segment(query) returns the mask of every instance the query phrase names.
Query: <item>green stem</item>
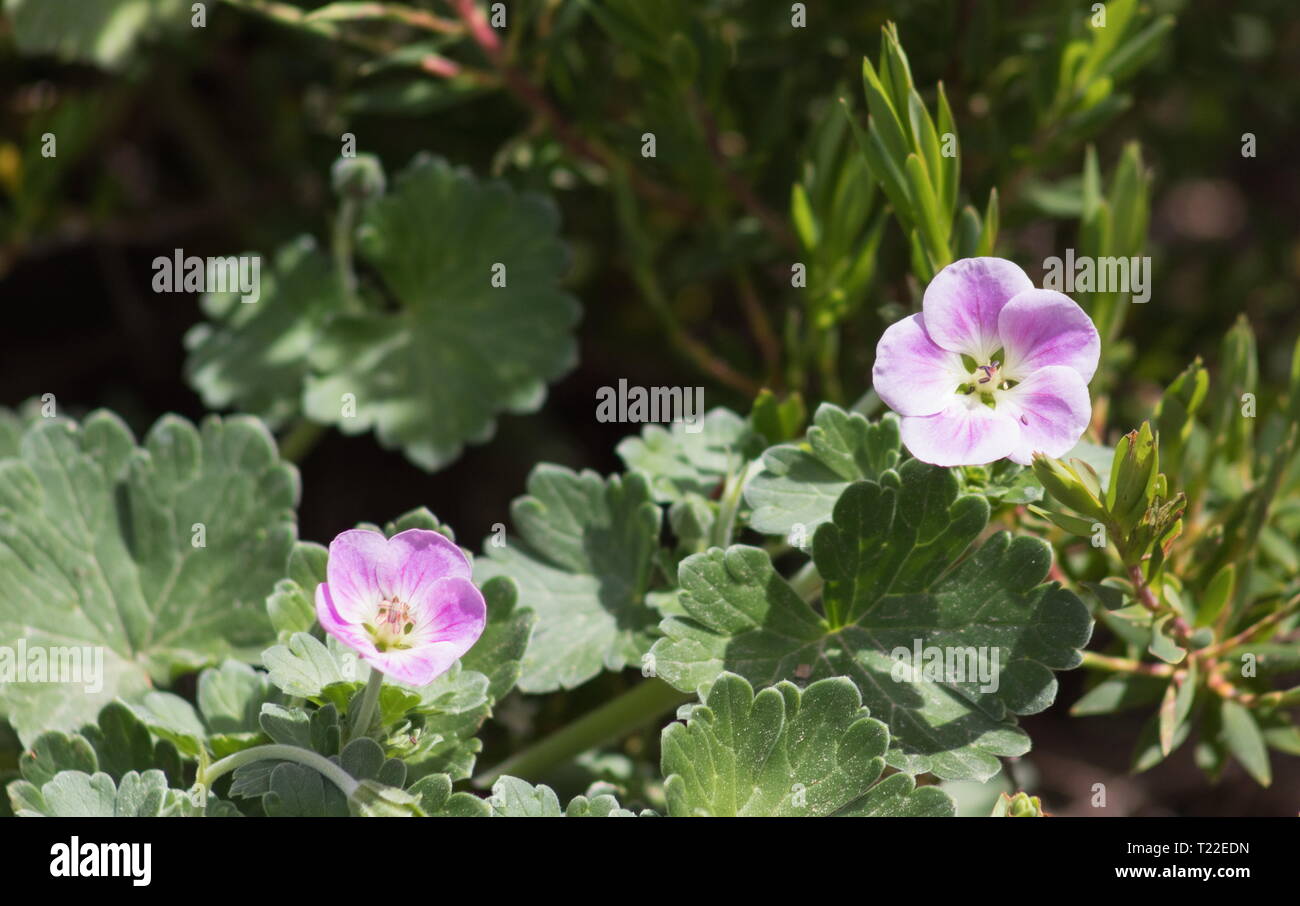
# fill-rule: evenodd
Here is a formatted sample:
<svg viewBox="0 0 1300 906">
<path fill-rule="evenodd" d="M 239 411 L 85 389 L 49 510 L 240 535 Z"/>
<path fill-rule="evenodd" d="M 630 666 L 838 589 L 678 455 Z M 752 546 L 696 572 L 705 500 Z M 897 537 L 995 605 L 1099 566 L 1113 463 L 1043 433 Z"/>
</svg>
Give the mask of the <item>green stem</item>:
<svg viewBox="0 0 1300 906">
<path fill-rule="evenodd" d="M 246 764 L 263 760 L 277 760 L 294 762 L 315 770 L 336 785 L 349 798 L 360 784 L 338 765 L 322 755 L 296 746 L 281 744 L 269 744 L 242 750 L 213 763 L 200 773 L 197 782 L 210 790 L 214 782 L 222 776 Z"/>
<path fill-rule="evenodd" d="M 824 585 L 824 580 L 817 569 L 816 565 L 810 560 L 790 578 L 789 583 L 798 596 L 806 602 L 810 603 L 821 595 Z"/>
<path fill-rule="evenodd" d="M 326 431 L 325 427 L 304 418 L 298 421 L 280 441 L 280 455 L 283 460 L 297 463 L 302 461 Z"/>
<path fill-rule="evenodd" d="M 1090 651 L 1083 651 L 1081 666 L 1108 672 L 1131 673 L 1162 677 L 1167 676 L 1172 676 L 1175 671 L 1171 665 L 1165 664 L 1154 664 L 1123 658 L 1109 656 Z"/>
<path fill-rule="evenodd" d="M 332 248 L 337 280 L 341 289 L 346 310 L 351 313 L 360 313 L 364 310 L 357 292 L 358 283 L 353 264 L 354 233 L 360 208 L 358 201 L 344 193 L 335 219 Z"/>
<path fill-rule="evenodd" d="M 710 539 L 713 546 L 725 548 L 730 545 L 735 531 L 735 525 L 740 508 L 743 502 L 743 490 L 749 479 L 762 467 L 760 461 L 755 460 L 744 464 L 742 468 L 729 474 L 720 499 L 718 516 L 714 524 Z"/>
<path fill-rule="evenodd" d="M 838 374 L 839 334 L 835 326 L 819 331 L 817 335 L 817 361 L 822 383 L 823 397 L 827 401 L 838 404 L 843 402 L 843 389 Z"/>
<path fill-rule="evenodd" d="M 350 738 L 357 738 L 368 735 L 368 731 L 374 719 L 376 707 L 379 699 L 384 677 L 380 671 L 372 668 L 361 700 L 350 721 Z"/>
<path fill-rule="evenodd" d="M 621 737 L 667 713 L 694 697 L 679 692 L 660 679 L 651 678 L 557 732 L 474 778 L 473 786 L 484 789 L 489 788 L 503 774 L 532 780 L 544 776 L 554 768 L 591 749 Z"/>
</svg>

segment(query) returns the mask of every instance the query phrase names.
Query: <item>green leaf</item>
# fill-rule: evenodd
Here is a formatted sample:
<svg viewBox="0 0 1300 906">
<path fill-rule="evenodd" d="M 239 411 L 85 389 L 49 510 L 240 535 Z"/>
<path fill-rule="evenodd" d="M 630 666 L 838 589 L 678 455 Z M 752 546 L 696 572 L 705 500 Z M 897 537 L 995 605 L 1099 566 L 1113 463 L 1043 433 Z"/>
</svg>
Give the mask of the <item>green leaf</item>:
<svg viewBox="0 0 1300 906">
<path fill-rule="evenodd" d="M 253 732 L 258 729 L 258 718 L 264 703 L 271 701 L 274 695 L 267 675 L 241 662 L 231 660 L 223 663 L 218 667 L 205 670 L 199 676 L 197 699 L 199 710 L 209 733 L 226 734 Z"/>
<path fill-rule="evenodd" d="M 264 706 L 277 696 L 266 676 L 241 662 L 230 660 L 215 668 L 206 669 L 199 675 L 198 692 L 199 708 L 197 712 L 186 700 L 170 693 L 152 692 L 145 695 L 141 703 L 132 708 L 134 714 L 156 735 L 171 742 L 187 757 L 196 757 L 204 747 L 215 757 L 219 758 L 257 743 L 261 733 L 259 718 Z"/>
<path fill-rule="evenodd" d="M 495 781 L 489 802 L 492 817 L 563 817 L 558 797 L 550 787 L 543 785 L 534 786 L 520 779 L 509 776 L 502 776 Z"/>
<path fill-rule="evenodd" d="M 206 733 L 206 729 L 195 710 L 185 699 L 171 693 L 161 692 L 150 692 L 144 696 L 142 704 L 132 709 L 138 718 L 156 735 L 171 742 L 187 757 L 196 757 L 201 750 Z"/>
<path fill-rule="evenodd" d="M 746 450 L 751 444 L 753 433 L 745 419 L 727 409 L 715 408 L 696 424 L 674 423 L 669 430 L 653 423 L 644 428 L 640 437 L 629 437 L 618 443 L 617 452 L 629 471 L 644 474 L 656 501 L 667 503 L 677 502 L 690 493 L 707 498 L 713 495 L 727 475 L 746 459 Z"/>
<path fill-rule="evenodd" d="M 163 31 L 179 32 L 189 19 L 191 4 L 185 0 L 6 0 L 4 8 L 17 49 L 24 54 L 53 54 L 64 60 L 93 62 L 105 68 L 119 68 L 128 62 L 139 43 L 156 38 Z"/>
<path fill-rule="evenodd" d="M 0 687 L 0 707 L 25 739 L 44 729 L 74 729 L 115 697 L 138 697 L 151 686 L 168 683 L 173 675 L 234 654 L 248 658 L 272 637 L 263 602 L 282 573 L 297 533 L 293 513 L 299 492 L 297 470 L 279 460 L 271 435 L 254 418 L 207 418 L 199 429 L 175 415 L 158 420 L 139 449 L 121 419 L 101 410 L 79 425 L 65 420 L 35 425 L 23 437 L 21 458 L 0 461 L 0 645 L 82 653 L 102 654 L 102 683 L 7 683 Z"/>
<path fill-rule="evenodd" d="M 1092 629 L 1087 609 L 1073 593 L 1045 581 L 1052 550 L 1040 539 L 997 533 L 969 556 L 961 557 L 986 526 L 989 504 L 976 494 L 960 497 L 954 473 L 911 460 L 898 471 L 851 485 L 836 504 L 832 520 L 818 529 L 813 541 L 813 561 L 825 581 L 823 617 L 805 603 L 774 569 L 766 552 L 743 545 L 689 557 L 679 569 L 680 601 L 689 617 L 666 619 L 653 653 L 659 675 L 680 690 L 691 691 L 729 669 L 758 684 L 841 675 L 854 680 L 870 710 L 889 725 L 893 741 L 888 764 L 910 773 L 932 772 L 946 779 L 987 779 L 999 770 L 997 757 L 1024 754 L 1029 740 L 1015 724 L 1014 715 L 1038 713 L 1052 703 L 1058 686 L 1052 671 L 1076 667 Z M 973 667 L 962 675 L 920 670 L 934 652 Z M 907 663 L 918 644 L 925 656 L 913 680 Z M 974 666 L 984 666 L 988 679 L 975 677 Z"/>
<path fill-rule="evenodd" d="M 286 645 L 273 646 L 265 651 L 262 658 L 271 682 L 287 695 L 318 700 L 327 686 L 338 683 L 359 681 L 355 675 L 345 676 L 344 671 L 327 645 L 305 631 L 294 634 Z"/>
<path fill-rule="evenodd" d="M 939 193 L 941 209 L 949 214 L 956 210 L 957 196 L 960 185 L 960 165 L 961 155 L 955 122 L 942 81 L 937 85 L 938 139 L 941 143 L 945 142 L 944 136 L 950 133 L 953 137 L 954 154 L 950 157 L 940 156 L 940 165 L 938 169 L 941 189 Z M 984 256 L 991 254 L 993 238 L 989 238 L 987 251 L 981 249 L 978 254 Z M 990 195 L 990 207 L 996 212 L 996 187 Z M 993 215 L 993 235 L 996 236 L 996 213 Z"/>
<path fill-rule="evenodd" d="M 1191 662 L 1186 673 L 1176 676 L 1169 682 L 1158 713 L 1159 727 L 1159 739 L 1162 750 L 1166 756 L 1170 755 L 1179 728 L 1190 715 L 1196 691 L 1197 677 L 1195 662 Z"/>
<path fill-rule="evenodd" d="M 1154 621 L 1151 627 L 1148 648 L 1149 652 L 1168 664 L 1180 664 L 1186 655 L 1186 649 L 1177 644 L 1170 635 L 1166 632 L 1166 628 L 1173 618 L 1173 614 L 1168 614 Z"/>
<path fill-rule="evenodd" d="M 873 120 L 869 121 L 868 131 L 864 132 L 846 102 L 841 98 L 841 106 L 870 172 L 879 182 L 894 211 L 895 216 L 906 233 L 912 231 L 913 218 L 904 175 L 900 164 L 892 158 Z"/>
<path fill-rule="evenodd" d="M 429 817 L 487 817 L 491 815 L 491 807 L 485 800 L 466 792 L 452 793 L 452 779 L 446 774 L 432 774 L 422 778 L 408 788 L 408 792 L 413 794 L 419 798 L 421 808 Z"/>
<path fill-rule="evenodd" d="M 942 220 L 938 207 L 938 203 L 923 164 L 914 153 L 906 158 L 905 169 L 909 194 L 920 234 L 924 240 L 932 268 L 935 272 L 952 262 L 952 256 L 948 241 L 951 221 Z"/>
<path fill-rule="evenodd" d="M 509 776 L 502 776 L 494 783 L 491 796 L 487 801 L 490 806 L 492 817 L 635 817 L 634 813 L 621 807 L 612 795 L 602 795 L 589 799 L 583 796 L 575 797 L 562 812 L 556 793 L 550 787 L 543 785 L 534 786 L 520 779 Z"/>
<path fill-rule="evenodd" d="M 886 470 L 896 467 L 901 455 L 898 421 L 891 415 L 871 424 L 859 413 L 849 413 L 831 404 L 820 405 L 803 443 L 777 445 L 763 454 L 763 469 L 749 481 L 745 489 L 745 499 L 753 509 L 749 525 L 758 532 L 787 535 L 797 525 L 801 525 L 807 538 L 811 538 L 817 526 L 829 519 L 835 502 L 851 482 L 862 479 L 876 479 Z"/>
<path fill-rule="evenodd" d="M 98 761 L 93 748 L 82 735 L 54 731 L 41 734 L 27 751 L 23 752 L 18 760 L 22 778 L 38 787 L 42 786 L 63 771 L 75 771 L 92 774 L 98 771 Z"/>
<path fill-rule="evenodd" d="M 263 808 L 269 817 L 326 817 L 329 813 L 326 797 L 326 787 L 327 783 L 318 772 L 302 765 L 290 762 L 281 762 L 272 769 L 269 779 L 269 788 L 262 798 Z"/>
<path fill-rule="evenodd" d="M 141 772 L 159 768 L 174 781 L 179 782 L 181 773 L 180 757 L 174 744 L 166 739 L 155 741 L 146 725 L 130 707 L 121 702 L 111 702 L 100 711 L 96 723 L 83 726 L 79 732 L 94 749 L 99 770 L 107 773 L 114 778 L 120 778 L 130 771 Z"/>
<path fill-rule="evenodd" d="M 871 116 L 870 129 L 873 136 L 878 135 L 890 161 L 899 167 L 910 152 L 910 144 L 906 139 L 898 109 L 868 58 L 864 57 L 862 72 L 864 90 Z"/>
<path fill-rule="evenodd" d="M 1221 568 L 1212 578 L 1199 603 L 1196 613 L 1195 626 L 1204 627 L 1212 625 L 1226 604 L 1232 599 L 1236 580 L 1236 566 L 1230 563 Z"/>
<path fill-rule="evenodd" d="M 1209 379 L 1198 357 L 1188 368 L 1181 372 L 1165 391 L 1155 410 L 1155 416 L 1160 444 L 1160 464 L 1163 471 L 1167 473 L 1170 482 L 1176 485 L 1180 484 L 1185 446 L 1191 435 L 1195 422 L 1196 415 L 1206 397 Z"/>
<path fill-rule="evenodd" d="M 1253 779 L 1262 786 L 1269 787 L 1272 778 L 1270 762 L 1264 737 L 1256 720 L 1250 711 L 1235 701 L 1226 700 L 1221 704 L 1222 738 L 1231 754 L 1244 766 Z"/>
<path fill-rule="evenodd" d="M 310 237 L 303 237 L 278 250 L 273 265 L 260 274 L 259 298 L 252 302 L 242 302 L 239 291 L 205 294 L 200 301 L 208 322 L 195 325 L 183 340 L 189 353 L 185 367 L 187 380 L 210 409 L 235 408 L 262 418 L 275 428 L 300 415 L 303 382 L 309 373 L 308 356 L 327 321 L 344 310 L 344 301 L 333 264 Z"/>
<path fill-rule="evenodd" d="M 143 773 L 129 772 L 116 783 L 110 775 L 101 772 L 93 774 L 70 770 L 61 772 L 38 788 L 32 783 L 21 781 L 10 785 L 9 794 L 16 815 L 20 817 L 160 817 L 167 802 L 167 779 L 162 771 L 152 770 Z"/>
<path fill-rule="evenodd" d="M 306 416 L 354 435 L 373 428 L 382 446 L 400 449 L 416 464 L 433 471 L 456 459 L 466 443 L 483 443 L 493 435 L 498 413 L 534 413 L 544 401 L 546 385 L 571 369 L 577 356 L 572 330 L 580 313 L 577 301 L 557 287 L 567 265 L 567 252 L 557 236 L 558 216 L 554 205 L 542 196 L 516 193 L 501 182 L 479 183 L 469 172 L 423 155 L 395 180 L 394 192 L 368 204 L 358 234 L 360 253 L 378 273 L 395 305 L 334 318 L 318 337 L 310 356 L 312 370 L 303 392 Z M 503 273 L 505 286 L 492 284 Z"/>
<path fill-rule="evenodd" d="M 1169 684 L 1160 678 L 1138 674 L 1107 677 L 1091 689 L 1076 702 L 1069 712 L 1073 716 L 1089 716 L 1113 713 L 1155 703 L 1160 700 L 1162 694 Z"/>
<path fill-rule="evenodd" d="M 994 254 L 1000 225 L 1000 218 L 999 197 L 996 187 L 991 189 L 983 220 L 980 238 L 977 248 L 977 254 L 981 256 L 989 256 Z"/>
<path fill-rule="evenodd" d="M 608 794 L 603 794 L 589 798 L 585 796 L 578 796 L 571 800 L 565 809 L 565 817 L 590 817 L 594 818 L 617 817 L 636 817 L 636 813 L 621 807 L 615 796 Z"/>
<path fill-rule="evenodd" d="M 285 643 L 296 632 L 306 632 L 316 624 L 314 597 L 316 586 L 326 580 L 327 548 L 319 544 L 299 541 L 294 547 L 289 559 L 288 577 L 278 581 L 266 604 L 268 615 L 281 643 Z"/>
<path fill-rule="evenodd" d="M 537 624 L 524 658 L 519 686 L 528 693 L 575 687 L 605 669 L 617 670 L 637 661 L 653 641 L 658 614 L 645 600 L 662 519 L 644 476 L 635 473 L 605 480 L 592 471 L 577 472 L 544 463 L 533 470 L 528 479 L 528 495 L 515 500 L 510 510 L 519 537 L 500 547 L 491 537 L 483 543 L 487 555 L 474 563 L 477 582 L 501 575 L 510 576 L 518 586 L 520 604 L 536 612 Z"/>
<path fill-rule="evenodd" d="M 351 814 L 358 817 L 428 817 L 421 807 L 421 801 L 418 796 L 394 786 L 368 780 L 362 781 L 349 799 Z"/>
<path fill-rule="evenodd" d="M 238 793 L 233 785 L 232 792 L 242 796 L 262 794 L 263 807 L 270 817 L 345 817 L 352 813 L 354 805 L 367 806 L 360 809 L 363 814 L 372 814 L 374 809 L 384 810 L 385 805 L 401 809 L 418 802 L 415 796 L 392 796 L 375 786 L 401 789 L 406 777 L 406 767 L 400 760 L 385 758 L 384 749 L 373 739 L 361 737 L 350 741 L 342 752 L 329 758 L 356 780 L 368 782 L 374 795 L 362 794 L 360 803 L 349 803 L 341 790 L 313 769 L 294 762 L 273 763 L 268 776 L 265 762 L 254 762 L 237 769 Z"/>
<path fill-rule="evenodd" d="M 1139 773 L 1151 769 L 1165 760 L 1166 756 L 1159 737 L 1159 717 L 1155 714 L 1144 724 L 1135 747 L 1132 764 L 1132 772 Z M 1173 738 L 1168 747 L 1169 752 L 1175 751 L 1184 743 L 1190 734 L 1192 722 L 1185 721 L 1178 725 Z"/>
<path fill-rule="evenodd" d="M 483 583 L 482 590 L 487 607 L 487 624 L 478 641 L 461 659 L 461 667 L 485 675 L 489 682 L 488 691 L 492 701 L 499 702 L 514 688 L 522 672 L 522 661 L 536 623 L 536 616 L 533 611 L 516 607 L 517 589 L 513 581 L 506 577 L 498 577 Z"/>
<path fill-rule="evenodd" d="M 692 708 L 685 723 L 672 723 L 663 732 L 661 762 L 670 817 L 708 816 L 950 816 L 955 812 L 952 800 L 936 787 L 916 788 L 912 776 L 897 773 L 880 782 L 890 735 L 885 725 L 871 717 L 852 681 L 842 677 L 823 679 L 802 690 L 786 681 L 756 693 L 744 678 L 725 672 L 711 685 L 702 705 Z"/>
</svg>

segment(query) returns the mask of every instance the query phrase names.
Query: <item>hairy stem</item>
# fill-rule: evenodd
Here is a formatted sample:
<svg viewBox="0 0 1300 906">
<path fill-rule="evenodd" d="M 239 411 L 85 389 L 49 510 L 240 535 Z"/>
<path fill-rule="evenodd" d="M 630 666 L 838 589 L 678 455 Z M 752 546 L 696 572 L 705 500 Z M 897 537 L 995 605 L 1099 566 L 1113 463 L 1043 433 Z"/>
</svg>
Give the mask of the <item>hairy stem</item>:
<svg viewBox="0 0 1300 906">
<path fill-rule="evenodd" d="M 264 760 L 277 760 L 294 762 L 315 770 L 333 783 L 347 796 L 351 796 L 360 784 L 338 765 L 318 753 L 295 746 L 282 744 L 268 744 L 243 750 L 216 761 L 200 772 L 195 781 L 210 790 L 214 782 L 222 776 L 246 764 Z"/>
<path fill-rule="evenodd" d="M 384 678 L 380 671 L 372 668 L 361 700 L 355 713 L 351 716 L 349 737 L 354 739 L 367 735 L 374 718 Z"/>
</svg>

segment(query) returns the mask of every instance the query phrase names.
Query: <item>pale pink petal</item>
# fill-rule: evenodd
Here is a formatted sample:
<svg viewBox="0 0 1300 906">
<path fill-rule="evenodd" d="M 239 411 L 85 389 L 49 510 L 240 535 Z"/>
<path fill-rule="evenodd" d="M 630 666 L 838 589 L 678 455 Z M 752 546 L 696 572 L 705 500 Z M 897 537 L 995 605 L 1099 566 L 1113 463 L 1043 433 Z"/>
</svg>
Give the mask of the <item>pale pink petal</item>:
<svg viewBox="0 0 1300 906">
<path fill-rule="evenodd" d="M 999 337 L 999 313 L 1011 298 L 1033 286 L 1028 276 L 1012 261 L 991 257 L 960 259 L 941 270 L 926 288 L 923 299 L 926 332 L 935 343 L 951 352 L 972 356 L 978 364 L 987 364 L 1001 344 Z"/>
<path fill-rule="evenodd" d="M 391 571 L 389 564 L 391 559 L 386 538 L 379 532 L 367 530 L 348 530 L 339 534 L 330 544 L 327 565 L 327 577 L 334 609 L 346 622 L 362 622 L 372 615 L 380 600 L 388 596 L 387 584 L 384 578 Z"/>
<path fill-rule="evenodd" d="M 974 396 L 958 398 L 943 411 L 930 416 L 901 418 L 901 440 L 914 457 L 924 462 L 941 466 L 981 465 L 1007 457 L 1020 441 L 1018 423 L 1004 412 L 985 405 Z"/>
<path fill-rule="evenodd" d="M 480 638 L 486 623 L 486 607 L 482 594 L 470 579 L 471 570 L 467 557 L 457 546 L 439 533 L 414 528 L 387 539 L 375 531 L 357 530 L 341 533 L 331 545 L 327 571 L 328 581 L 316 587 L 316 617 L 325 631 L 356 651 L 362 659 L 382 673 L 412 686 L 423 686 L 443 673 Z M 413 630 L 402 639 L 407 647 L 378 651 L 372 632 L 362 624 L 375 619 L 380 600 L 395 599 L 409 607 Z"/>
<path fill-rule="evenodd" d="M 357 620 L 350 619 L 339 612 L 327 582 L 317 585 L 316 596 L 316 613 L 318 622 L 325 631 L 358 652 L 363 657 L 378 653 L 372 638 L 367 630 L 363 627 L 362 622 L 372 616 L 368 614 Z"/>
<path fill-rule="evenodd" d="M 1090 398 L 1084 380 L 1072 367 L 1053 365 L 1035 370 L 1028 378 L 1010 389 L 997 393 L 997 411 L 1004 411 L 1020 424 L 1020 439 L 1010 456 L 1013 461 L 1023 465 L 1031 465 L 1033 452 L 1041 452 L 1051 457 L 1060 457 L 1076 445 L 1088 426 L 1091 416 Z"/>
<path fill-rule="evenodd" d="M 413 687 L 423 687 L 451 668 L 463 652 L 458 650 L 457 646 L 448 642 L 441 642 L 415 648 L 390 650 L 362 656 L 366 662 L 389 678 Z"/>
<path fill-rule="evenodd" d="M 1056 365 L 1070 367 L 1080 375 L 1085 385 L 1090 381 L 1098 365 L 1100 346 L 1099 334 L 1089 316 L 1069 297 L 1059 292 L 1045 289 L 1031 289 L 1014 296 L 1001 311 L 998 320 L 1005 358 L 1001 368 L 1005 378 L 1025 381 L 1036 369 Z"/>
<path fill-rule="evenodd" d="M 402 601 L 412 601 L 419 596 L 422 587 L 445 577 L 469 578 L 472 572 L 468 559 L 456 544 L 438 532 L 420 529 L 410 529 L 397 534 L 388 540 L 388 568 L 394 571 L 382 576 L 382 582 Z"/>
<path fill-rule="evenodd" d="M 411 643 L 417 647 L 434 643 L 450 643 L 461 655 L 474 644 L 482 633 L 486 623 L 486 606 L 482 594 L 472 581 L 461 577 L 447 577 L 421 587 L 419 597 L 409 599 L 417 628 L 411 635 Z"/>
<path fill-rule="evenodd" d="M 915 314 L 891 325 L 885 330 L 878 344 L 872 374 L 873 387 L 882 400 L 891 409 L 903 416 L 919 416 L 932 415 L 945 409 L 953 399 L 958 387 L 969 377 L 959 355 L 944 349 L 933 342 L 926 332 L 923 314 Z"/>
</svg>

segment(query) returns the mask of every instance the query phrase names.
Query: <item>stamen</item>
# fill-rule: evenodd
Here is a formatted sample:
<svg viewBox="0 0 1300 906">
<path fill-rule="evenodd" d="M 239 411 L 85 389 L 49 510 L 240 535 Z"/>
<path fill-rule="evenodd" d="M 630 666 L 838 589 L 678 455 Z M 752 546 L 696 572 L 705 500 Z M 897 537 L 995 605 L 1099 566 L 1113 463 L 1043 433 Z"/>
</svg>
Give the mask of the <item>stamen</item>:
<svg viewBox="0 0 1300 906">
<path fill-rule="evenodd" d="M 411 634 L 415 627 L 409 605 L 394 596 L 390 599 L 381 601 L 378 606 L 376 616 L 377 626 L 365 624 L 374 639 L 378 650 L 385 651 L 394 648 L 408 648 L 410 643 L 403 637 Z"/>
</svg>

